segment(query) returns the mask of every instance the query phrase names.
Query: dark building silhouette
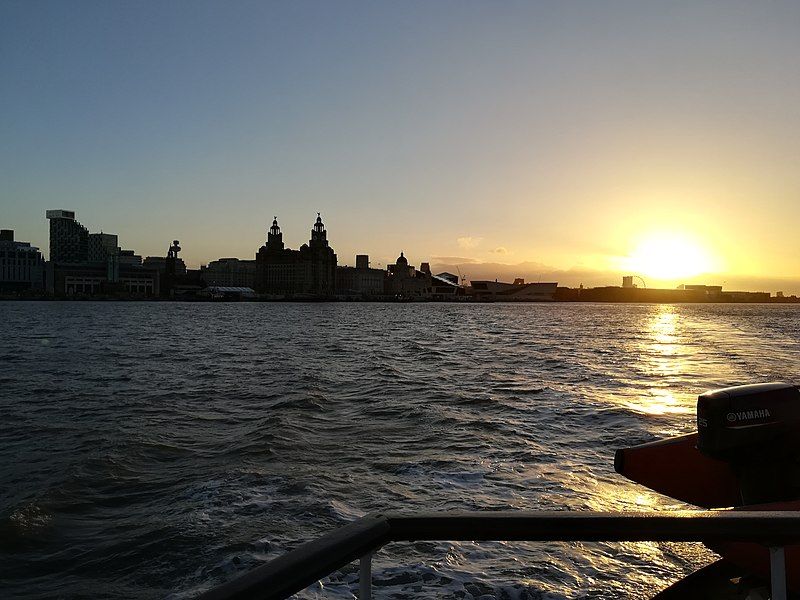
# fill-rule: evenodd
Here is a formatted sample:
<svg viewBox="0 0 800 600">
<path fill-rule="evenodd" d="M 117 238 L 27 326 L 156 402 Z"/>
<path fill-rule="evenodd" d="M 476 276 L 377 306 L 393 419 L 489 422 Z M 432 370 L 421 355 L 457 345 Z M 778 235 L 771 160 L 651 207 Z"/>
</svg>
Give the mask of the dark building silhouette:
<svg viewBox="0 0 800 600">
<path fill-rule="evenodd" d="M 88 229 L 75 220 L 75 212 L 60 209 L 46 211 L 50 229 L 50 259 L 45 266 L 45 284 L 47 292 L 56 296 L 89 296 L 100 295 L 110 297 L 151 297 L 159 294 L 159 277 L 157 272 L 142 268 L 142 258 L 131 250 L 119 249 L 117 235 L 101 233 L 89 234 Z"/>
<path fill-rule="evenodd" d="M 290 297 L 294 296 L 307 297 L 331 297 L 335 292 L 336 264 L 337 258 L 327 239 L 327 233 L 319 213 L 312 229 L 310 241 L 298 250 L 291 250 L 284 247 L 281 230 L 275 218 L 268 232 L 266 244 L 259 249 L 256 255 L 256 290 L 262 294 Z"/>
<path fill-rule="evenodd" d="M 150 297 L 157 296 L 159 292 L 159 277 L 157 272 L 134 266 L 124 265 L 112 258 L 108 264 L 86 262 L 79 264 L 63 264 L 47 263 L 47 291 L 57 297 L 90 296 L 119 297 Z"/>
<path fill-rule="evenodd" d="M 429 267 L 427 273 L 410 266 L 402 251 L 395 264 L 389 265 L 386 281 L 386 291 L 387 295 L 406 300 L 419 299 L 430 299 L 432 292 L 432 280 Z"/>
<path fill-rule="evenodd" d="M 120 248 L 118 244 L 118 236 L 114 234 L 98 233 L 90 233 L 88 236 L 88 262 L 107 262 L 110 256 L 118 256 L 120 252 Z"/>
<path fill-rule="evenodd" d="M 441 300 L 464 299 L 466 292 L 464 286 L 460 285 L 458 276 L 450 273 L 445 272 L 431 276 L 432 292 L 432 299 Z"/>
<path fill-rule="evenodd" d="M 83 263 L 89 260 L 88 246 L 89 233 L 88 229 L 75 220 L 75 212 L 61 209 L 46 211 L 46 216 L 49 221 L 50 235 L 49 234 L 50 250 L 49 260 L 54 263 Z"/>
<path fill-rule="evenodd" d="M 369 267 L 369 255 L 356 255 L 356 267 L 344 266 L 336 266 L 336 292 L 337 296 L 356 299 L 375 299 L 385 295 L 385 285 L 386 271 Z"/>
<path fill-rule="evenodd" d="M 555 300 L 558 287 L 557 282 L 547 283 L 530 283 L 526 284 L 522 278 L 518 278 L 512 283 L 493 281 L 472 281 L 468 292 L 475 300 L 484 301 L 523 302 L 550 301 Z"/>
<path fill-rule="evenodd" d="M 142 264 L 145 268 L 158 271 L 162 274 L 166 273 L 167 267 L 167 258 L 163 256 L 148 256 L 142 260 Z M 187 269 L 183 259 L 177 258 L 175 261 L 175 274 L 181 276 L 186 275 Z"/>
<path fill-rule="evenodd" d="M 163 271 L 159 271 L 160 283 L 160 296 L 169 298 L 182 297 L 196 297 L 205 286 L 200 270 L 187 270 L 183 261 L 177 256 L 181 250 L 178 240 L 174 240 L 169 248 L 163 263 Z"/>
<path fill-rule="evenodd" d="M 44 271 L 45 265 L 44 260 L 37 247 L 33 247 L 30 243 L 14 241 L 14 230 L 0 230 L 0 292 L 6 293 L 11 292 L 18 292 L 26 290 L 42 290 L 44 286 Z"/>
<path fill-rule="evenodd" d="M 200 269 L 204 280 L 208 286 L 235 287 L 245 287 L 255 289 L 256 269 L 256 260 L 241 260 L 237 258 L 222 258 L 211 262 L 205 267 Z"/>
</svg>

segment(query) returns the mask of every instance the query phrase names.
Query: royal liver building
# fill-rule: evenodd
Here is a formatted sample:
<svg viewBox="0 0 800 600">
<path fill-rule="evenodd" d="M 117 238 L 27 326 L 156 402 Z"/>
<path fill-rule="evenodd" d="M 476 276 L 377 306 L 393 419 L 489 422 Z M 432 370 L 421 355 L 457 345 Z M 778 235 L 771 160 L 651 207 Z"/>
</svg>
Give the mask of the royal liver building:
<svg viewBox="0 0 800 600">
<path fill-rule="evenodd" d="M 298 250 L 291 250 L 284 247 L 281 230 L 275 218 L 268 232 L 266 244 L 259 249 L 256 255 L 256 289 L 259 293 L 289 297 L 328 297 L 334 295 L 337 258 L 327 239 L 327 233 L 319 213 L 312 229 L 310 241 Z"/>
</svg>

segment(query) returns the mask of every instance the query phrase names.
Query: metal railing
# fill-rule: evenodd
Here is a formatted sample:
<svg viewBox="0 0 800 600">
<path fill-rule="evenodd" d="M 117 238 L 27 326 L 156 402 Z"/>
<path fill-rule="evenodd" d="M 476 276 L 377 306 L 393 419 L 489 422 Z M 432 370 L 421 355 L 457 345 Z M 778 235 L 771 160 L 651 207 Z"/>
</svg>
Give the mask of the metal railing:
<svg viewBox="0 0 800 600">
<path fill-rule="evenodd" d="M 800 542 L 800 512 L 734 511 L 680 511 L 665 513 L 622 513 L 546 511 L 538 512 L 459 512 L 371 515 L 335 530 L 202 595 L 201 600 L 279 599 L 285 598 L 311 585 L 323 577 L 360 558 L 359 600 L 371 600 L 371 556 L 387 543 L 401 541 L 562 541 L 609 542 L 620 541 L 657 541 L 717 543 L 726 542 L 754 542 L 769 547 L 772 600 L 784 600 L 786 596 L 786 571 L 784 545 Z"/>
</svg>

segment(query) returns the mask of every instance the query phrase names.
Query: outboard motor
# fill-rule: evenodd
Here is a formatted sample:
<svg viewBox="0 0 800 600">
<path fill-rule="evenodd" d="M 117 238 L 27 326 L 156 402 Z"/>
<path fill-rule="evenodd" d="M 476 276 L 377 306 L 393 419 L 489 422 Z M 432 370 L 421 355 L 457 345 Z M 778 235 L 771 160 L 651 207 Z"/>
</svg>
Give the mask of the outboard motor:
<svg viewBox="0 0 800 600">
<path fill-rule="evenodd" d="M 720 389 L 700 395 L 697 403 L 698 450 L 707 456 L 730 463 L 739 478 L 742 506 L 800 498 L 800 389 L 795 385 L 780 383 L 765 383 Z"/>
</svg>

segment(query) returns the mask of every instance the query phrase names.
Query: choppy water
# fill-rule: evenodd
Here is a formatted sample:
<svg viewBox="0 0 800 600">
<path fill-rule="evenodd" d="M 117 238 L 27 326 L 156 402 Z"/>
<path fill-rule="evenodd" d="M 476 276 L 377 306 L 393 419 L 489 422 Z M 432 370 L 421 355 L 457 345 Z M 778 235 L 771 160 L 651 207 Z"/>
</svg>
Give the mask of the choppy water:
<svg viewBox="0 0 800 600">
<path fill-rule="evenodd" d="M 615 448 L 692 430 L 696 394 L 708 388 L 765 380 L 796 381 L 800 359 L 800 309 L 790 306 L 738 305 L 577 305 L 46 303 L 0 303 L 0 584 L 3 598 L 188 598 L 327 530 L 371 511 L 425 509 L 672 510 L 685 506 L 634 485 L 612 472 Z M 645 597 L 713 557 L 701 547 L 689 544 L 465 543 L 420 543 L 388 546 L 375 557 L 376 597 L 534 598 Z M 356 565 L 303 592 L 305 597 L 353 598 Z"/>
</svg>

